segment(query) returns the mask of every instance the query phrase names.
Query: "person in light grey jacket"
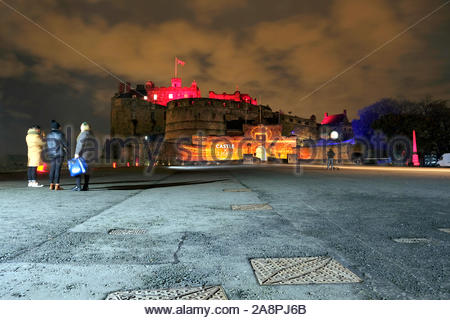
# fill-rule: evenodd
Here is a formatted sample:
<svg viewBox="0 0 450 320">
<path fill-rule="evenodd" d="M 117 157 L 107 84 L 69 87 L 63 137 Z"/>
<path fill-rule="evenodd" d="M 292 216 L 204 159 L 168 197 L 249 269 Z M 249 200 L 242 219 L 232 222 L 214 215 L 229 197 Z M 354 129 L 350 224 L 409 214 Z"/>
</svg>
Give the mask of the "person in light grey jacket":
<svg viewBox="0 0 450 320">
<path fill-rule="evenodd" d="M 77 138 L 76 148 L 75 153 L 75 158 L 82 157 L 86 162 L 88 166 L 87 173 L 83 174 L 84 178 L 84 184 L 81 188 L 81 181 L 82 175 L 76 176 L 76 186 L 71 190 L 76 191 L 89 191 L 89 182 L 92 171 L 92 167 L 98 159 L 98 145 L 96 140 L 91 130 L 90 126 L 87 122 L 83 122 L 80 127 L 81 131 Z"/>
</svg>

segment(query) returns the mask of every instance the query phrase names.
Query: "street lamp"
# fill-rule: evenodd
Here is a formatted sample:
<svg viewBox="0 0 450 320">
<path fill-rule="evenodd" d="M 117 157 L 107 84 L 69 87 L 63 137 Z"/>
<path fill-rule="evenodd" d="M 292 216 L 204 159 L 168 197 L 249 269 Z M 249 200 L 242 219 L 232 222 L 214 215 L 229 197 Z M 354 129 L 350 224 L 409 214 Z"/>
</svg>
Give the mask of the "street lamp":
<svg viewBox="0 0 450 320">
<path fill-rule="evenodd" d="M 333 140 L 337 140 L 339 137 L 339 133 L 335 130 L 330 133 L 330 138 Z"/>
<path fill-rule="evenodd" d="M 341 145 L 340 145 L 338 140 L 340 137 L 339 132 L 335 130 L 333 130 L 330 134 L 330 138 L 334 141 L 338 143 L 337 147 L 338 157 L 338 161 L 336 162 L 340 163 L 341 155 Z M 334 159 L 333 160 L 334 162 Z"/>
</svg>

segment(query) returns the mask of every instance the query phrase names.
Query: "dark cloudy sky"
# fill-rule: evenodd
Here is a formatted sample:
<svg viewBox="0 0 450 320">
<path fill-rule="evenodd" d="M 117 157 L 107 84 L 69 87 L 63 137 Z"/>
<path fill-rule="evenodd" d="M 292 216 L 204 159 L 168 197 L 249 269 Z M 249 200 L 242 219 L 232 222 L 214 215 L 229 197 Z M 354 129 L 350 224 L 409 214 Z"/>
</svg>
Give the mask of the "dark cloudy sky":
<svg viewBox="0 0 450 320">
<path fill-rule="evenodd" d="M 107 1 L 103 0 L 4 0 L 10 5 L 120 78 L 135 84 L 150 80 L 161 86 L 169 85 L 175 55 L 187 62 L 181 73 L 185 85 L 196 79 L 204 97 L 209 90 L 234 92 L 236 86 L 274 108 L 308 117 L 314 113 L 321 119 L 324 112 L 336 113 L 347 107 L 352 118 L 357 110 L 384 97 L 419 99 L 427 95 L 442 99 L 450 99 L 450 4 L 445 7 L 369 58 L 308 98 L 301 100 L 319 86 L 445 2 L 441 0 L 307 0 L 154 0 Z M 36 122 L 47 128 L 51 119 L 77 126 L 83 121 L 90 121 L 98 133 L 109 132 L 109 105 L 118 83 L 116 79 L 63 45 L 4 5 L 0 0 L 0 154 L 25 152 L 24 136 L 27 127 Z"/>
</svg>

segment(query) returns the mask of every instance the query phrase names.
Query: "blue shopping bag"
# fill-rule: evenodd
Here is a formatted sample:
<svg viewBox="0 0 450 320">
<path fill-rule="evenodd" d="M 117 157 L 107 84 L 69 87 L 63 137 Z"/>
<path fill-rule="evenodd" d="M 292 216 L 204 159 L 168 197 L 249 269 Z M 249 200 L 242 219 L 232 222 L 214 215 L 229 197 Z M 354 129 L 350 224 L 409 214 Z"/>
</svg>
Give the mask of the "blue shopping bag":
<svg viewBox="0 0 450 320">
<path fill-rule="evenodd" d="M 72 177 L 80 175 L 86 173 L 88 166 L 85 160 L 81 157 L 77 158 L 75 158 L 68 161 L 68 166 L 70 174 Z"/>
</svg>

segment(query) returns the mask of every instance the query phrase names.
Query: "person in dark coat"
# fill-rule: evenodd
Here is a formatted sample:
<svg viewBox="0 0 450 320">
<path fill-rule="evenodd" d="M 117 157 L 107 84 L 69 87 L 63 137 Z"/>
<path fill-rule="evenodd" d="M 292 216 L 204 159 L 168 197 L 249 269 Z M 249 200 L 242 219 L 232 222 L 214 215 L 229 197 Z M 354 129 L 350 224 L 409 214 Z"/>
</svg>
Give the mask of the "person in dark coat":
<svg viewBox="0 0 450 320">
<path fill-rule="evenodd" d="M 50 190 L 63 190 L 60 184 L 60 179 L 61 167 L 63 163 L 66 154 L 68 150 L 66 138 L 64 134 L 61 130 L 60 124 L 53 119 L 51 122 L 51 132 L 47 136 L 46 142 L 47 146 L 47 156 L 50 161 L 50 171 L 49 175 L 50 185 Z"/>
<path fill-rule="evenodd" d="M 335 152 L 330 148 L 328 152 L 327 153 L 328 160 L 327 165 L 327 170 L 329 169 L 333 170 L 334 168 L 334 162 Z"/>
<path fill-rule="evenodd" d="M 77 138 L 76 148 L 75 153 L 75 158 L 82 157 L 86 162 L 88 166 L 88 169 L 86 173 L 78 176 L 76 176 L 76 186 L 71 190 L 76 191 L 89 191 L 89 182 L 92 171 L 92 167 L 97 160 L 98 153 L 97 152 L 97 143 L 93 134 L 90 126 L 87 122 L 83 122 L 80 127 L 81 131 Z M 81 179 L 84 175 L 84 184 L 81 188 Z"/>
</svg>

